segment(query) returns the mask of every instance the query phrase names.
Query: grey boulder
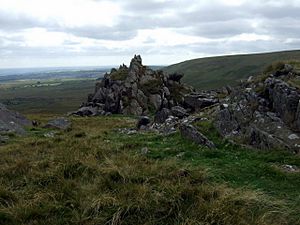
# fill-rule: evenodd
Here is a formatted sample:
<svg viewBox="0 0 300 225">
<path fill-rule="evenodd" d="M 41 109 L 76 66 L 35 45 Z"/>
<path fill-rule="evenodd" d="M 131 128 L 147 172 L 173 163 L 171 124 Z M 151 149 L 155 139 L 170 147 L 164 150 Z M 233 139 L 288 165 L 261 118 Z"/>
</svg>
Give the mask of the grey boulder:
<svg viewBox="0 0 300 225">
<path fill-rule="evenodd" d="M 29 120 L 24 116 L 17 112 L 9 110 L 2 104 L 0 104 L 0 136 L 1 134 L 10 133 L 15 133 L 19 135 L 22 135 L 26 133 L 25 129 L 24 128 L 32 125 L 32 122 Z"/>
<path fill-rule="evenodd" d="M 71 123 L 68 119 L 64 118 L 59 118 L 51 120 L 43 127 L 47 128 L 63 130 L 67 130 L 71 129 Z"/>
<path fill-rule="evenodd" d="M 205 146 L 212 149 L 216 147 L 215 146 L 213 142 L 212 142 L 195 128 L 193 125 L 189 124 L 181 124 L 179 128 L 182 137 L 192 141 L 200 145 Z"/>
</svg>

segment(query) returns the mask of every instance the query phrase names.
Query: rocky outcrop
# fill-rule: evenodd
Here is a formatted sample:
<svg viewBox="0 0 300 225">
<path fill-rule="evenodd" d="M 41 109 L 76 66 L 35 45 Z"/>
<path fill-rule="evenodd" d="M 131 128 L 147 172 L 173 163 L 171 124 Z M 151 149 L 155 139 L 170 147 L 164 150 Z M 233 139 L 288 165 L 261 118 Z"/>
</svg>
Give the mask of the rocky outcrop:
<svg viewBox="0 0 300 225">
<path fill-rule="evenodd" d="M 291 78 L 299 77 L 297 73 L 293 71 L 289 65 L 285 65 L 284 69 L 277 71 L 265 78 L 257 81 L 249 80 L 233 91 L 220 105 L 215 116 L 215 126 L 221 135 L 235 141 L 262 149 L 288 149 L 295 152 L 300 152 L 300 128 L 299 124 L 300 118 L 300 106 L 299 102 L 300 98 L 300 91 L 288 83 Z"/>
<path fill-rule="evenodd" d="M 268 78 L 265 82 L 266 87 L 265 91 L 265 95 L 270 104 L 269 106 L 271 110 L 275 112 L 286 124 L 296 131 L 300 131 L 300 127 L 298 122 L 300 118 L 299 115 L 299 109 L 300 105 L 299 103 L 300 97 L 300 93 L 297 89 L 292 87 L 285 82 L 279 79 L 272 78 Z"/>
<path fill-rule="evenodd" d="M 22 135 L 26 134 L 25 127 L 33 125 L 32 124 L 32 122 L 22 115 L 20 113 L 9 110 L 4 105 L 0 103 L 0 142 L 4 142 L 9 139 L 7 135 L 12 134 Z"/>
<path fill-rule="evenodd" d="M 191 92 L 191 88 L 180 83 L 180 79 L 182 78 L 183 74 L 174 74 L 168 75 L 161 71 L 155 71 L 147 67 L 142 65 L 142 60 L 140 56 L 134 56 L 129 67 L 122 65 L 118 69 L 112 69 L 110 73 L 105 75 L 103 79 L 98 83 L 97 83 L 93 94 L 89 95 L 87 103 L 84 103 L 80 109 L 73 114 L 84 116 L 106 115 L 107 113 L 133 115 L 147 115 L 147 114 L 159 111 L 164 108 L 169 108 L 182 104 L 184 100 L 184 95 Z"/>
<path fill-rule="evenodd" d="M 155 71 L 143 65 L 141 57 L 138 55 L 132 59 L 129 67 L 123 64 L 117 69 L 112 69 L 109 74 L 106 74 L 102 80 L 96 84 L 94 93 L 89 95 L 87 103 L 83 103 L 79 110 L 71 114 L 82 116 L 93 116 L 115 114 L 135 115 L 137 116 L 155 114 L 155 122 L 160 123 L 164 123 L 167 118 L 171 115 L 181 119 L 187 117 L 191 113 L 200 111 L 208 107 L 218 104 L 219 100 L 215 91 L 208 91 L 196 92 L 190 87 L 185 85 L 180 82 L 183 75 L 178 73 L 170 74 L 166 74 L 161 71 Z"/>
<path fill-rule="evenodd" d="M 234 88 L 228 87 L 218 90 L 198 92 L 180 82 L 183 75 L 178 73 L 168 75 L 161 71 L 155 71 L 143 65 L 141 56 L 134 56 L 129 67 L 123 64 L 117 69 L 112 69 L 101 81 L 96 84 L 94 93 L 89 95 L 87 100 L 75 114 L 82 116 L 91 116 L 115 114 L 120 114 L 141 116 L 154 115 L 154 122 L 150 122 L 148 117 L 141 117 L 136 127 L 143 132 L 147 130 L 156 131 L 162 134 L 167 135 L 174 133 L 179 128 L 183 136 L 198 143 L 212 148 L 214 146 L 191 125 L 184 126 L 187 121 L 192 124 L 194 112 L 212 118 L 216 128 L 222 136 L 230 139 L 237 143 L 247 144 L 260 149 L 288 149 L 295 152 L 300 152 L 300 90 L 292 86 L 290 81 L 295 78 L 300 80 L 299 76 L 290 65 L 283 65 L 268 76 L 256 77 L 251 77 L 246 81 L 242 82 L 240 86 Z"/>
</svg>

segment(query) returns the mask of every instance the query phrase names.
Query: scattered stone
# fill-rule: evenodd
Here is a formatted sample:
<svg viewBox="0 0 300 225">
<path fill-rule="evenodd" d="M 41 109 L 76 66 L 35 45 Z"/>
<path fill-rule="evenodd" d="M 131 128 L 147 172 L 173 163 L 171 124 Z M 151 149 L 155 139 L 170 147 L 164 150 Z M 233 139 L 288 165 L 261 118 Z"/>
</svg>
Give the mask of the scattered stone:
<svg viewBox="0 0 300 225">
<path fill-rule="evenodd" d="M 148 126 L 146 125 L 150 124 L 151 121 L 149 117 L 145 116 L 141 116 L 143 117 L 140 117 L 137 123 L 137 129 L 141 129 L 142 126 Z"/>
<path fill-rule="evenodd" d="M 292 134 L 287 137 L 291 140 L 294 140 L 299 139 L 299 136 L 295 134 Z"/>
<path fill-rule="evenodd" d="M 32 126 L 37 127 L 41 124 L 37 121 L 35 120 L 34 120 L 32 122 Z"/>
<path fill-rule="evenodd" d="M 192 141 L 198 144 L 203 146 L 207 146 L 209 148 L 215 148 L 215 146 L 213 142 L 212 142 L 195 128 L 195 127 L 189 124 L 181 124 L 180 128 L 181 136 Z"/>
<path fill-rule="evenodd" d="M 56 119 L 51 120 L 43 127 L 46 128 L 56 129 L 63 130 L 67 130 L 71 129 L 71 123 L 68 119 L 64 118 L 58 118 Z"/>
<path fill-rule="evenodd" d="M 185 154 L 185 152 L 182 152 L 176 155 L 177 158 L 182 158 Z"/>
<path fill-rule="evenodd" d="M 8 142 L 9 138 L 8 136 L 1 136 L 0 134 L 0 144 L 4 144 Z"/>
<path fill-rule="evenodd" d="M 145 155 L 149 153 L 149 149 L 147 147 L 143 147 L 141 150 L 141 154 Z"/>
<path fill-rule="evenodd" d="M 86 116 L 90 116 L 105 115 L 106 112 L 101 108 L 98 106 L 83 106 L 85 107 L 81 107 L 77 112 L 69 113 L 72 115 Z"/>
<path fill-rule="evenodd" d="M 169 116 L 173 115 L 172 114 L 171 110 L 167 109 L 168 108 L 163 108 L 163 109 L 157 112 L 154 118 L 154 122 L 156 123 L 160 123 L 160 124 L 165 122 Z"/>
<path fill-rule="evenodd" d="M 117 131 L 121 133 L 121 134 L 132 135 L 136 134 L 137 132 L 137 130 L 136 129 L 128 128 L 122 128 Z"/>
<path fill-rule="evenodd" d="M 55 132 L 51 131 L 52 132 L 48 132 L 44 134 L 44 137 L 49 138 L 54 138 L 56 134 Z"/>
<path fill-rule="evenodd" d="M 293 165 L 291 165 L 285 164 L 287 165 L 283 165 L 282 168 L 284 171 L 289 172 L 300 172 L 300 170 L 297 166 Z"/>
<path fill-rule="evenodd" d="M 188 115 L 187 110 L 182 107 L 178 106 L 175 106 L 171 108 L 172 115 L 181 119 L 185 117 L 189 116 L 189 113 Z"/>
</svg>

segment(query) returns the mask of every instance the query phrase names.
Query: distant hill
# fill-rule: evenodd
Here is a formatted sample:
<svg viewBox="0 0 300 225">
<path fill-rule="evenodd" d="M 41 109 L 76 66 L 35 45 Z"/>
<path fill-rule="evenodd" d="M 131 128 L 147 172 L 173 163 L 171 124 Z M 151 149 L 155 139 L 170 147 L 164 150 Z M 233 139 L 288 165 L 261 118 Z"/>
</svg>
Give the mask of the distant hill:
<svg viewBox="0 0 300 225">
<path fill-rule="evenodd" d="M 276 61 L 287 60 L 300 60 L 300 50 L 293 51 L 289 51 L 255 54 L 225 56 L 202 58 L 191 60 L 186 61 L 166 67 L 164 70 L 169 73 L 177 72 L 181 72 L 185 74 L 183 81 L 193 86 L 198 89 L 209 89 L 221 87 L 225 85 L 235 85 L 239 80 L 247 77 L 252 75 L 256 75 L 262 72 L 265 67 L 270 64 Z"/>
</svg>

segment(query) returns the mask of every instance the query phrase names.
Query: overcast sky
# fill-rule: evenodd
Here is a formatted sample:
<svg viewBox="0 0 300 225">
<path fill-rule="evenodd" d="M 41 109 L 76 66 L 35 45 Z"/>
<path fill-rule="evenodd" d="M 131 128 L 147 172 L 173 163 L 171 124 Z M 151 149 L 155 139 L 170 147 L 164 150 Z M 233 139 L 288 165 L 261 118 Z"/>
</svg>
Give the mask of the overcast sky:
<svg viewBox="0 0 300 225">
<path fill-rule="evenodd" d="M 134 54 L 141 54 L 146 64 L 170 64 L 193 58 L 208 56 L 241 53 L 264 52 L 291 49 L 300 49 L 300 0 L 112 0 L 108 1 L 104 0 L 0 0 L 0 67 L 27 67 L 113 65 L 128 63 Z"/>
</svg>

